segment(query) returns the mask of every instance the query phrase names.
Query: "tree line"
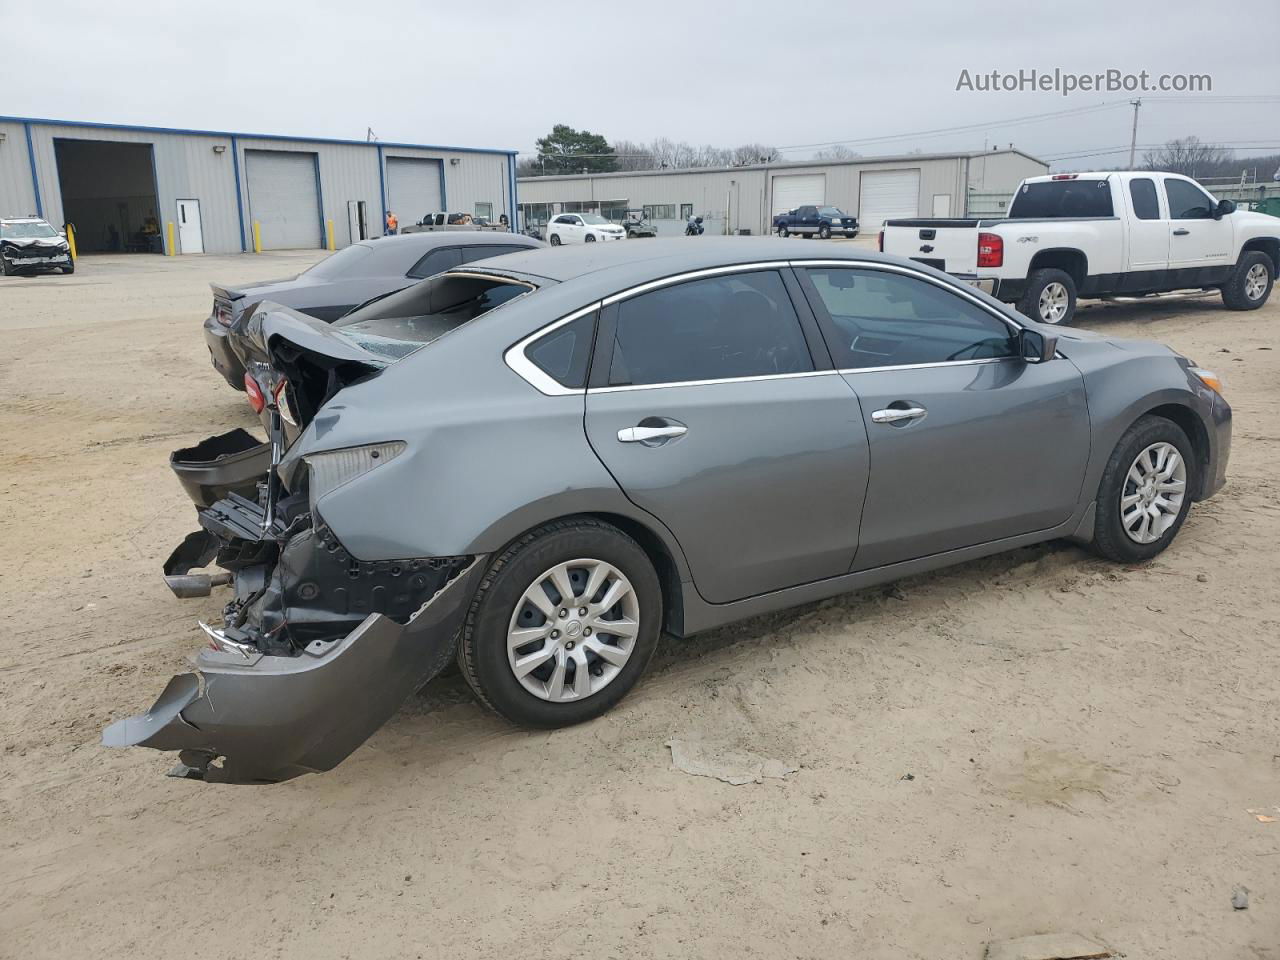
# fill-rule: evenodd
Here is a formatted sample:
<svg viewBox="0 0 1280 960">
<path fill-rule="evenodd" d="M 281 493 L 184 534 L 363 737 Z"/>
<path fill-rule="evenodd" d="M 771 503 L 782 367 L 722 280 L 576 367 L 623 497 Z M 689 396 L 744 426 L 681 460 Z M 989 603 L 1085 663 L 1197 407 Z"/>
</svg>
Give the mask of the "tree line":
<svg viewBox="0 0 1280 960">
<path fill-rule="evenodd" d="M 748 143 L 733 147 L 699 146 L 662 137 L 645 142 L 622 139 L 610 143 L 603 135 L 557 123 L 548 135 L 536 141 L 536 156 L 522 158 L 518 163 L 518 176 L 525 177 L 589 172 L 593 173 L 730 166 L 778 162 L 783 156 L 776 147 L 762 143 Z"/>
</svg>

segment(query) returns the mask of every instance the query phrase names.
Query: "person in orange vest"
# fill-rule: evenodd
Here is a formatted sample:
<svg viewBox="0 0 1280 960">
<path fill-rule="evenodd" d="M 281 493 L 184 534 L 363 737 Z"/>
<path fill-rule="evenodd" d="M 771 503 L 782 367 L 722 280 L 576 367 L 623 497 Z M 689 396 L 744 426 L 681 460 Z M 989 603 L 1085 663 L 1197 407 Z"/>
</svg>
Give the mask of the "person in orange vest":
<svg viewBox="0 0 1280 960">
<path fill-rule="evenodd" d="M 396 235 L 398 231 L 398 219 L 392 211 L 388 210 L 386 214 L 386 235 Z"/>
</svg>

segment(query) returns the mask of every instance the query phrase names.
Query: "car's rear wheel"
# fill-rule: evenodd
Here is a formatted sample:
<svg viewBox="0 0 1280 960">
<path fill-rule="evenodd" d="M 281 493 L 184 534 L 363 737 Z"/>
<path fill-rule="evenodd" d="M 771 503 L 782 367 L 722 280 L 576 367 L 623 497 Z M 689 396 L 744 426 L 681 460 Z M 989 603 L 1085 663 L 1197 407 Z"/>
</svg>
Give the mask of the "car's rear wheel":
<svg viewBox="0 0 1280 960">
<path fill-rule="evenodd" d="M 831 230 L 830 226 L 824 224 L 819 227 L 818 236 L 821 239 L 830 239 L 831 235 Z"/>
<path fill-rule="evenodd" d="M 657 647 L 662 617 L 662 591 L 653 565 L 637 543 L 618 529 L 595 519 L 555 521 L 524 535 L 495 559 L 478 589 L 462 632 L 458 659 L 462 672 L 482 702 L 516 724 L 546 728 L 566 726 L 592 719 L 610 709 L 636 684 Z"/>
<path fill-rule="evenodd" d="M 1077 299 L 1076 285 L 1070 275 L 1059 269 L 1040 269 L 1032 272 L 1028 278 L 1027 287 L 1017 306 L 1018 311 L 1034 320 L 1049 324 L 1069 323 L 1074 315 Z"/>
<path fill-rule="evenodd" d="M 4 276 L 9 276 L 16 275 L 18 272 L 17 268 L 8 261 L 2 257 L 0 257 L 0 269 Z"/>
<path fill-rule="evenodd" d="M 1198 480 L 1194 450 L 1185 432 L 1176 424 L 1164 418 L 1150 415 L 1139 419 L 1122 436 L 1105 467 L 1097 496 L 1094 544 L 1099 553 L 1116 562 L 1135 563 L 1147 560 L 1162 552 L 1173 540 L 1187 516 Z"/>
<path fill-rule="evenodd" d="M 1243 253 L 1228 281 L 1222 288 L 1223 303 L 1228 309 L 1239 310 L 1259 309 L 1266 302 L 1274 284 L 1274 270 L 1272 262 L 1264 252 L 1254 250 Z"/>
<path fill-rule="evenodd" d="M 778 227 L 778 236 L 781 238 L 785 238 L 789 236 L 789 230 L 786 225 L 782 225 Z"/>
<path fill-rule="evenodd" d="M 550 246 L 556 246 L 561 245 L 560 237 L 556 234 L 552 234 L 549 239 Z"/>
</svg>

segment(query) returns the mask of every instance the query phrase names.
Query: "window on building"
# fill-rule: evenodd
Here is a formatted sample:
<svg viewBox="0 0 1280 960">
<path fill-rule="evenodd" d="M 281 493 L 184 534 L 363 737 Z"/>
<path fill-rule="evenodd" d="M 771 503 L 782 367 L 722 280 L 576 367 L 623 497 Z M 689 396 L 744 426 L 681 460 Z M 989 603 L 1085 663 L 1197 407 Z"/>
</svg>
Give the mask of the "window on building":
<svg viewBox="0 0 1280 960">
<path fill-rule="evenodd" d="M 829 316 L 834 335 L 829 338 L 834 361 L 842 368 L 865 368 L 1017 356 L 1017 340 L 1012 327 L 959 295 L 924 280 L 890 272 L 847 268 L 810 268 L 806 272 Z"/>
<path fill-rule="evenodd" d="M 609 378 L 610 385 L 658 384 L 804 372 L 814 369 L 800 324 L 780 275 L 774 270 L 718 276 L 686 282 L 636 296 L 619 304 Z"/>
<path fill-rule="evenodd" d="M 475 202 L 474 215 L 477 218 L 492 219 L 493 215 L 493 204 L 490 202 Z"/>
<path fill-rule="evenodd" d="M 645 216 L 651 220 L 672 220 L 676 219 L 676 204 L 655 204 L 644 206 Z"/>
<path fill-rule="evenodd" d="M 1168 199 L 1171 219 L 1209 219 L 1213 216 L 1214 205 L 1208 195 L 1191 183 L 1182 179 L 1166 178 L 1164 182 Z"/>
<path fill-rule="evenodd" d="M 620 223 L 626 219 L 626 211 L 628 208 L 628 201 L 624 199 L 618 200 L 601 201 L 600 210 L 601 215 L 612 222 Z"/>
<path fill-rule="evenodd" d="M 693 204 L 680 204 L 680 220 L 687 220 L 693 216 Z"/>
<path fill-rule="evenodd" d="M 1154 181 L 1148 178 L 1139 178 L 1130 181 L 1130 192 L 1135 214 L 1137 218 L 1145 220 L 1160 220 L 1159 204 Z"/>
</svg>

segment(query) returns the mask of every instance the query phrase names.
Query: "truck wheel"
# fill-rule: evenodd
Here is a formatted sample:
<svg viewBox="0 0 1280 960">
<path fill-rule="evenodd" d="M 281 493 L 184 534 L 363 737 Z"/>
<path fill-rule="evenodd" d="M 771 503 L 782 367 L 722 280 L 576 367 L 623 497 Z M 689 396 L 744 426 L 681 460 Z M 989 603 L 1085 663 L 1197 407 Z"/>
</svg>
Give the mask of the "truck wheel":
<svg viewBox="0 0 1280 960">
<path fill-rule="evenodd" d="M 789 236 L 789 228 L 784 224 L 778 227 L 777 233 L 780 238 L 785 238 Z"/>
<path fill-rule="evenodd" d="M 1274 283 L 1274 267 L 1269 257 L 1260 251 L 1246 251 L 1241 257 L 1227 282 L 1221 289 L 1224 305 L 1231 310 L 1252 310 L 1261 307 L 1268 299 Z"/>
<path fill-rule="evenodd" d="M 477 590 L 461 634 L 458 662 L 464 677 L 483 703 L 516 724 L 545 728 L 562 727 L 591 719 L 607 711 L 635 685 L 658 645 L 663 608 L 662 590 L 653 566 L 643 549 L 622 531 L 592 518 L 554 521 L 523 535 L 494 560 Z"/>
<path fill-rule="evenodd" d="M 1017 304 L 1017 310 L 1025 316 L 1043 323 L 1052 324 L 1069 323 L 1074 315 L 1077 299 L 1075 283 L 1069 274 L 1057 269 L 1038 269 L 1030 274 L 1025 292 Z"/>
<path fill-rule="evenodd" d="M 817 236 L 821 239 L 830 239 L 831 235 L 831 230 L 830 226 L 824 224 L 819 227 Z"/>
</svg>

